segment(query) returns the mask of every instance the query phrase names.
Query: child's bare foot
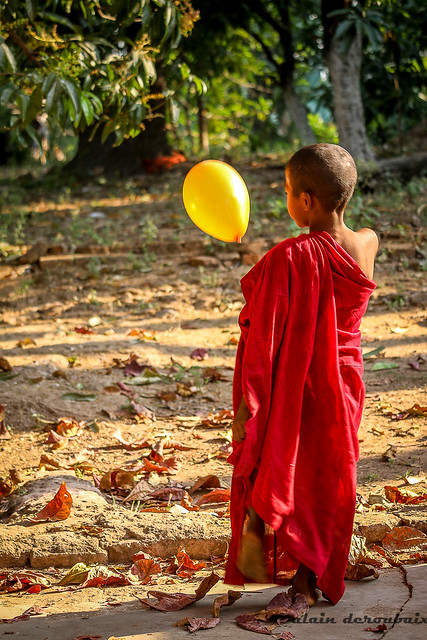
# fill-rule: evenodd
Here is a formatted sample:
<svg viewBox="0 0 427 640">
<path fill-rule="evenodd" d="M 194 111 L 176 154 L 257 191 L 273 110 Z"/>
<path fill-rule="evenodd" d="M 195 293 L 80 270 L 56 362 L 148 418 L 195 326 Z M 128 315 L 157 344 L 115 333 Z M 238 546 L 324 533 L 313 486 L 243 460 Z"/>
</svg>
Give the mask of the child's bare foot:
<svg viewBox="0 0 427 640">
<path fill-rule="evenodd" d="M 259 583 L 268 583 L 268 578 L 266 569 L 263 545 L 263 541 L 265 525 L 261 518 L 257 514 L 251 506 L 248 511 L 248 518 L 244 532 L 242 536 L 240 549 L 237 555 L 236 564 L 238 568 L 245 577 Z"/>
<path fill-rule="evenodd" d="M 242 536 L 241 547 L 237 556 L 236 563 L 237 567 L 245 577 L 259 583 L 268 583 L 268 577 L 266 571 L 262 539 L 254 532 L 249 530 Z"/>
<path fill-rule="evenodd" d="M 292 586 L 287 592 L 292 596 L 300 593 L 305 596 L 310 607 L 315 605 L 320 596 L 320 591 L 317 589 L 316 576 L 310 569 L 301 563 L 292 581 Z"/>
</svg>

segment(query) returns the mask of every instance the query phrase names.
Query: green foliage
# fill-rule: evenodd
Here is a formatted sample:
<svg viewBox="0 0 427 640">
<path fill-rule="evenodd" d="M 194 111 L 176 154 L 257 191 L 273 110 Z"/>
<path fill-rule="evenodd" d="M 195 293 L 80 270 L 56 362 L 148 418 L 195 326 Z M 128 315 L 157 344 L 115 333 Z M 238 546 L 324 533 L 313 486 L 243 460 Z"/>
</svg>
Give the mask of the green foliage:
<svg viewBox="0 0 427 640">
<path fill-rule="evenodd" d="M 8 112 L 1 122 L 3 130 L 14 132 L 20 145 L 24 147 L 33 142 L 41 148 L 41 138 L 34 120 L 46 113 L 46 124 L 52 132 L 58 127 L 63 131 L 70 129 L 77 132 L 90 127 L 93 135 L 101 127 L 103 141 L 114 132 L 117 145 L 126 137 L 136 137 L 144 127 L 143 121 L 149 113 L 150 88 L 156 78 L 155 61 L 161 56 L 165 63 L 170 52 L 178 46 L 183 33 L 187 35 L 197 17 L 188 0 L 103 0 L 102 5 L 96 0 L 47 0 L 41 4 L 35 0 L 8 0 L 3 8 L 0 26 L 0 105 Z"/>
</svg>

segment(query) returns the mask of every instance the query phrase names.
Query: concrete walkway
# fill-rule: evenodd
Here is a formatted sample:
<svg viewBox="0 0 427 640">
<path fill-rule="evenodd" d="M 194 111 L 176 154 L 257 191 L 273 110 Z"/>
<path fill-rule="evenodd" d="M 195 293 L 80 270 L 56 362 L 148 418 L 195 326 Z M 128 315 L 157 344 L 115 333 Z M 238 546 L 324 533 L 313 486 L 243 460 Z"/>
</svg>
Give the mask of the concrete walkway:
<svg viewBox="0 0 427 640">
<path fill-rule="evenodd" d="M 283 630 L 291 631 L 297 640 L 333 640 L 386 638 L 390 640 L 425 640 L 427 636 L 427 564 L 405 567 L 405 571 L 395 568 L 383 570 L 379 579 L 360 582 L 346 582 L 346 592 L 339 604 L 334 607 L 322 599 L 304 616 L 296 622 L 290 622 L 273 630 L 273 637 L 279 638 Z M 79 611 L 33 616 L 29 620 L 0 625 L 0 636 L 6 634 L 21 640 L 73 640 L 79 636 L 93 636 L 102 640 L 180 640 L 188 637 L 189 633 L 186 628 L 177 628 L 172 625 L 182 617 L 210 617 L 210 610 L 214 597 L 226 591 L 225 587 L 220 581 L 204 599 L 180 611 L 164 614 L 154 610 L 144 610 L 137 600 L 130 600 L 119 607 L 107 607 L 107 610 L 94 611 L 84 607 L 84 593 Z M 221 623 L 213 629 L 197 632 L 196 638 L 201 636 L 207 640 L 255 640 L 260 635 L 238 627 L 234 621 L 237 615 L 244 613 L 253 613 L 265 607 L 274 595 L 284 589 L 273 586 L 259 589 L 249 584 L 242 598 L 230 607 L 221 608 Z M 8 609 L 0 606 L 0 618 L 21 613 L 37 600 L 37 596 L 25 596 Z M 384 621 L 388 630 L 382 633 L 366 631 L 366 627 L 376 627 Z M 168 591 L 180 590 L 194 593 L 194 585 L 187 585 L 186 589 L 168 586 Z"/>
</svg>

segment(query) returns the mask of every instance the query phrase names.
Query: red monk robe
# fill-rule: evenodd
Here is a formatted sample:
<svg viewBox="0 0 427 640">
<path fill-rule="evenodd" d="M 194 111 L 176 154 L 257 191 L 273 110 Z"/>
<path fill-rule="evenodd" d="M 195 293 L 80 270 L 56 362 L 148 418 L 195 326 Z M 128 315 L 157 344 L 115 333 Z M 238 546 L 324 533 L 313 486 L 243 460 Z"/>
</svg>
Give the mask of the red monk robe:
<svg viewBox="0 0 427 640">
<path fill-rule="evenodd" d="M 250 412 L 244 442 L 237 444 L 229 460 L 234 466 L 231 503 L 232 539 L 230 545 L 225 581 L 231 584 L 242 584 L 247 581 L 237 568 L 235 562 L 247 509 L 251 505 L 266 524 L 274 530 L 273 543 L 267 551 L 267 571 L 271 582 L 280 583 L 301 562 L 318 575 L 318 586 L 334 604 L 342 597 L 355 508 L 356 464 L 358 457 L 358 432 L 364 400 L 363 368 L 359 326 L 375 284 L 365 276 L 353 258 L 326 232 L 313 232 L 283 241 L 272 249 L 243 277 L 241 284 L 246 303 L 240 315 L 241 338 L 237 352 L 233 391 L 233 405 L 236 413 L 243 394 Z"/>
</svg>

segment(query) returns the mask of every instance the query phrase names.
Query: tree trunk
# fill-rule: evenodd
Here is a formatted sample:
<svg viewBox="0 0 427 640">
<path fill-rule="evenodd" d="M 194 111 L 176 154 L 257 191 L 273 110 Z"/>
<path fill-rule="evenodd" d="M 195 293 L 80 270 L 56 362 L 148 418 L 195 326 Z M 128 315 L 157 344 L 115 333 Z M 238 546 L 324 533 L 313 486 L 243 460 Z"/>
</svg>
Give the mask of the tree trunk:
<svg viewBox="0 0 427 640">
<path fill-rule="evenodd" d="M 117 147 L 113 147 L 115 139 L 114 135 L 110 135 L 104 143 L 101 142 L 101 131 L 97 132 L 94 138 L 90 143 L 91 128 L 86 130 L 79 136 L 79 145 L 77 153 L 73 160 L 67 164 L 65 171 L 85 176 L 95 173 L 102 173 L 108 175 L 117 175 L 123 177 L 139 173 L 144 170 L 144 161 L 148 161 L 163 155 L 170 155 L 171 149 L 167 138 L 166 125 L 166 117 L 165 99 L 163 98 L 149 102 L 154 115 L 153 119 L 144 121 L 145 129 L 135 138 L 126 139 Z M 160 94 L 165 88 L 163 79 L 160 75 L 152 88 L 152 94 Z"/>
<path fill-rule="evenodd" d="M 369 161 L 375 159 L 370 148 L 366 132 L 363 106 L 360 87 L 360 77 L 362 53 L 361 35 L 357 34 L 346 55 L 341 53 L 341 43 L 335 40 L 331 42 L 326 58 L 326 63 L 329 70 L 333 94 L 334 116 L 338 131 L 340 144 L 349 151 L 355 159 Z"/>
<path fill-rule="evenodd" d="M 283 93 L 285 106 L 290 115 L 298 136 L 303 146 L 317 143 L 316 137 L 308 121 L 306 108 L 295 91 L 294 87 L 292 83 L 286 83 L 283 88 Z"/>
<path fill-rule="evenodd" d="M 206 111 L 203 96 L 199 95 L 198 98 L 198 115 L 199 137 L 199 151 L 203 153 L 209 153 L 209 142 L 208 127 Z"/>
</svg>

